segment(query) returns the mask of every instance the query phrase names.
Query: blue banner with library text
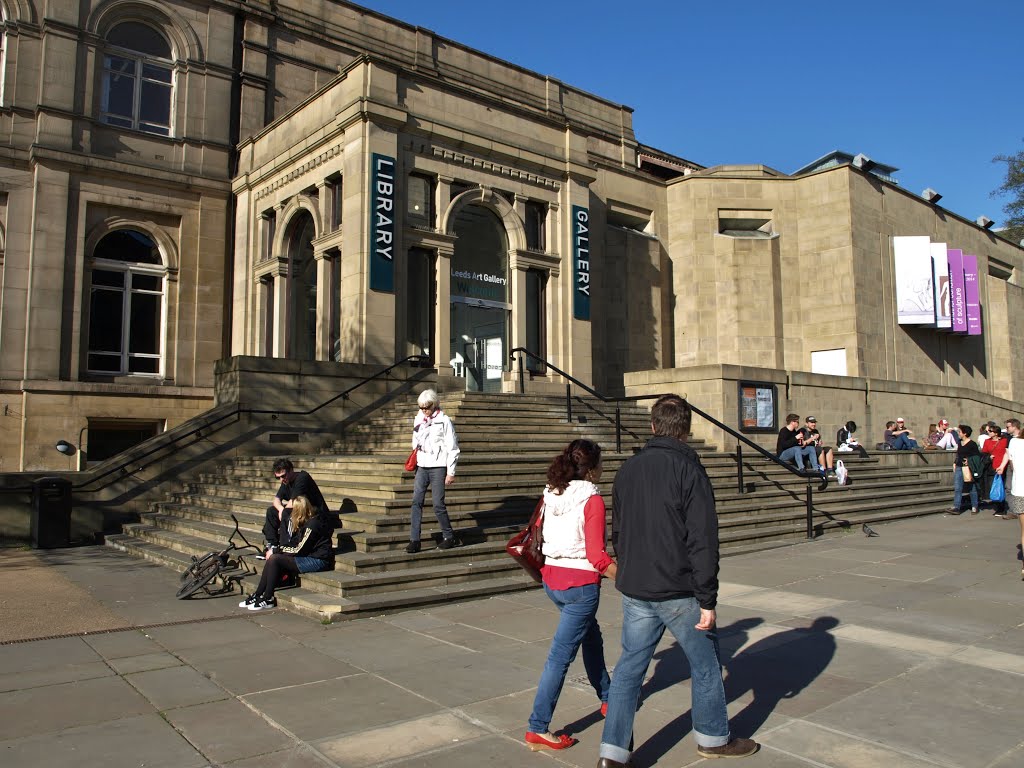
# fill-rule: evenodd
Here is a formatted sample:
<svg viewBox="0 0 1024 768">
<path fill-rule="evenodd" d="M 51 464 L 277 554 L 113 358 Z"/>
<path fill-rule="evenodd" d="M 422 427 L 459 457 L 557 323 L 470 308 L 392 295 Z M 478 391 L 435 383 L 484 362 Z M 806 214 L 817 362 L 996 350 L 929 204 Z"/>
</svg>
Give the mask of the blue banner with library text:
<svg viewBox="0 0 1024 768">
<path fill-rule="evenodd" d="M 385 292 L 394 292 L 395 205 L 396 194 L 395 175 L 395 159 L 384 155 L 374 153 L 372 157 L 371 178 L 370 245 L 370 289 Z"/>
<path fill-rule="evenodd" d="M 573 266 L 574 286 L 574 319 L 590 321 L 590 292 L 591 286 L 589 220 L 589 212 L 587 208 L 574 205 L 572 209 Z"/>
</svg>

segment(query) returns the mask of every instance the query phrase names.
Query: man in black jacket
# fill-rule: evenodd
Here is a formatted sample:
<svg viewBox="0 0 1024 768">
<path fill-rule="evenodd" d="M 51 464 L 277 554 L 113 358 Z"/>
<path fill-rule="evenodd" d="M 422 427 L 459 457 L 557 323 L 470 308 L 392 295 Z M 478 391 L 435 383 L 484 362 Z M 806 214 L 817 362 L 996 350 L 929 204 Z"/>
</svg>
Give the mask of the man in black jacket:
<svg viewBox="0 0 1024 768">
<path fill-rule="evenodd" d="M 731 738 L 715 628 L 719 562 L 717 516 L 712 485 L 695 452 L 684 442 L 690 432 L 691 410 L 686 401 L 674 394 L 658 398 L 652 410 L 653 438 L 618 470 L 613 489 L 613 539 L 618 565 L 616 586 L 622 594 L 623 612 L 622 653 L 614 671 L 597 768 L 622 768 L 629 764 L 635 710 L 644 676 L 666 627 L 672 633 L 690 661 L 693 731 L 701 757 L 744 757 L 757 751 L 758 743 L 746 738 Z"/>
<path fill-rule="evenodd" d="M 319 488 L 308 472 L 295 470 L 291 461 L 286 458 L 278 458 L 273 465 L 274 476 L 281 484 L 272 502 L 272 506 L 267 507 L 263 533 L 266 540 L 265 550 L 269 551 L 271 547 L 289 543 L 291 539 L 289 524 L 291 500 L 304 495 L 319 513 L 327 514 L 328 510 L 327 505 Z"/>
</svg>

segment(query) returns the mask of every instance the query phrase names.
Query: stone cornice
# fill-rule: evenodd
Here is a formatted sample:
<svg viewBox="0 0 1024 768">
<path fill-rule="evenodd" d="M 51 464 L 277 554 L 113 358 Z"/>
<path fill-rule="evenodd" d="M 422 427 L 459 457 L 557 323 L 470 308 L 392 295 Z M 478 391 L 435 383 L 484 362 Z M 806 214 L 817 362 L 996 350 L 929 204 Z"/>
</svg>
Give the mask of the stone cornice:
<svg viewBox="0 0 1024 768">
<path fill-rule="evenodd" d="M 343 145 L 340 143 L 311 157 L 303 163 L 254 193 L 254 200 L 258 201 L 266 197 L 278 189 L 309 173 L 343 152 Z"/>
<path fill-rule="evenodd" d="M 517 168 L 488 160 L 480 157 L 439 146 L 431 146 L 430 151 L 433 156 L 446 162 L 460 164 L 465 166 L 511 179 L 515 179 L 558 191 L 561 185 L 557 180 Z"/>
</svg>

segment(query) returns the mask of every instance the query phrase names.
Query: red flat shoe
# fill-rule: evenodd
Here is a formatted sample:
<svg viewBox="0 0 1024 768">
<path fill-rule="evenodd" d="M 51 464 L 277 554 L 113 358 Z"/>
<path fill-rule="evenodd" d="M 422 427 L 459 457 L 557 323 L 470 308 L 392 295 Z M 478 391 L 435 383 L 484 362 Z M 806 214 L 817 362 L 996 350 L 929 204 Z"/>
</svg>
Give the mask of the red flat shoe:
<svg viewBox="0 0 1024 768">
<path fill-rule="evenodd" d="M 526 732 L 525 737 L 525 742 L 531 751 L 538 751 L 542 749 L 562 750 L 570 747 L 578 743 L 578 740 L 562 734 L 557 737 L 557 741 L 552 741 L 548 739 L 543 735 L 530 732 Z"/>
</svg>

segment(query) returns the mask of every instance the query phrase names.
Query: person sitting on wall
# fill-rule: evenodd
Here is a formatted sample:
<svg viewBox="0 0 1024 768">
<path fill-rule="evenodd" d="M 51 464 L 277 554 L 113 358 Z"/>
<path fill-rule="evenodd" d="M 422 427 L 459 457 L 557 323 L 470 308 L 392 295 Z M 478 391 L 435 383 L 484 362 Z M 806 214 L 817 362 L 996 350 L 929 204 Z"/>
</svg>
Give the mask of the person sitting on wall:
<svg viewBox="0 0 1024 768">
<path fill-rule="evenodd" d="M 891 421 L 887 421 L 884 436 L 885 442 L 894 450 L 913 450 L 918 448 L 918 444 L 913 438 L 913 434 L 910 430 L 906 428 L 904 419 L 900 417 L 895 422 Z"/>
<path fill-rule="evenodd" d="M 957 441 L 955 433 L 949 429 L 949 421 L 941 418 L 936 426 L 936 423 L 929 426 L 928 447 L 944 450 L 956 450 L 957 446 Z"/>
<path fill-rule="evenodd" d="M 859 440 L 854 436 L 858 425 L 852 420 L 848 420 L 846 424 L 837 431 L 837 450 L 844 453 L 851 452 L 855 452 L 860 456 L 866 458 L 868 454 L 865 448 L 859 444 Z"/>
<path fill-rule="evenodd" d="M 832 448 L 822 444 L 822 438 L 816 423 L 816 417 L 812 416 L 808 416 L 805 420 L 805 426 L 800 429 L 798 433 L 803 434 L 804 444 L 813 446 L 815 450 L 819 465 L 824 467 L 827 472 L 829 478 L 835 478 L 834 465 L 834 454 Z"/>
<path fill-rule="evenodd" d="M 315 514 L 328 512 L 328 507 L 319 488 L 308 472 L 295 470 L 291 461 L 286 458 L 278 458 L 273 465 L 273 475 L 281 484 L 272 502 L 272 506 L 267 508 L 263 532 L 266 542 L 264 549 L 268 552 L 274 547 L 290 541 L 292 530 L 290 523 L 292 500 L 303 495 L 315 508 Z"/>
<path fill-rule="evenodd" d="M 804 445 L 803 433 L 798 432 L 799 415 L 791 413 L 786 416 L 786 424 L 779 432 L 776 449 L 778 458 L 782 461 L 790 461 L 796 464 L 797 468 L 802 471 L 805 469 L 805 458 L 809 461 L 815 472 L 820 473 L 824 477 L 824 471 L 818 463 L 815 448 L 812 444 Z"/>
</svg>

